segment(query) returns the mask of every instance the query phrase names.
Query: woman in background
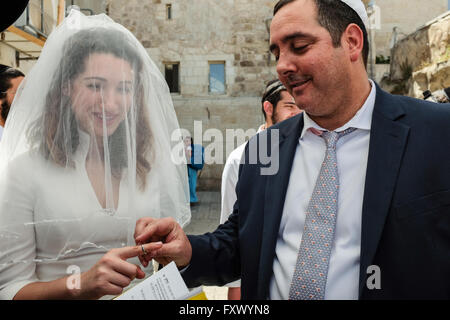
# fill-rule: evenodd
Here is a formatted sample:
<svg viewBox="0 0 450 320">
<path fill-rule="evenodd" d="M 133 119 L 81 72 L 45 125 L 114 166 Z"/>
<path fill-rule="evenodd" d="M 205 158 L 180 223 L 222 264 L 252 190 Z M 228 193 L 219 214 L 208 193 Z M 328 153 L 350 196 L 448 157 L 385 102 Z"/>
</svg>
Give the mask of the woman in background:
<svg viewBox="0 0 450 320">
<path fill-rule="evenodd" d="M 196 192 L 198 173 L 204 166 L 204 147 L 198 144 L 194 144 L 192 137 L 188 136 L 184 138 L 187 162 L 187 166 L 189 185 L 189 190 L 190 204 L 191 206 L 199 204 L 198 198 Z"/>
</svg>

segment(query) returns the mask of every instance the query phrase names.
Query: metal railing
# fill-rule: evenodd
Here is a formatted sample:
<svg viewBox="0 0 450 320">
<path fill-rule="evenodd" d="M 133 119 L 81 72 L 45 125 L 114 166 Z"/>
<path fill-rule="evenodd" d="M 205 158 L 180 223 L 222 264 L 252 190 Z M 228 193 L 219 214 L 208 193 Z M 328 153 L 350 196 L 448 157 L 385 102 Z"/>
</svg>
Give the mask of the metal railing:
<svg viewBox="0 0 450 320">
<path fill-rule="evenodd" d="M 23 13 L 13 25 L 33 35 L 38 38 L 47 38 L 50 33 L 56 26 L 56 18 L 52 14 L 54 11 L 52 7 L 52 1 L 36 0 L 30 0 L 29 4 Z"/>
</svg>

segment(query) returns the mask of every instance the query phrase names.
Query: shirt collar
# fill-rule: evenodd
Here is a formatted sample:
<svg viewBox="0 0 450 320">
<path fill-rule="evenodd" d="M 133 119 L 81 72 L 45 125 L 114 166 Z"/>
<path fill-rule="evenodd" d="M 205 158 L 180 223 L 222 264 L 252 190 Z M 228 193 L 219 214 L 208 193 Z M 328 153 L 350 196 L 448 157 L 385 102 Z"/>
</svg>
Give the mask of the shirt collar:
<svg viewBox="0 0 450 320">
<path fill-rule="evenodd" d="M 266 130 L 266 123 L 265 123 L 261 125 L 260 125 L 257 131 L 257 133 L 261 133 L 259 132 Z"/>
<path fill-rule="evenodd" d="M 334 131 L 339 132 L 351 127 L 359 129 L 366 130 L 370 131 L 371 127 L 372 115 L 375 104 L 376 92 L 376 87 L 374 82 L 370 78 L 371 90 L 369 95 L 363 105 L 354 116 L 354 117 L 341 127 Z M 303 113 L 304 120 L 304 124 L 300 138 L 301 140 L 305 133 L 312 128 L 322 131 L 328 131 L 321 127 L 310 118 L 306 112 Z"/>
</svg>

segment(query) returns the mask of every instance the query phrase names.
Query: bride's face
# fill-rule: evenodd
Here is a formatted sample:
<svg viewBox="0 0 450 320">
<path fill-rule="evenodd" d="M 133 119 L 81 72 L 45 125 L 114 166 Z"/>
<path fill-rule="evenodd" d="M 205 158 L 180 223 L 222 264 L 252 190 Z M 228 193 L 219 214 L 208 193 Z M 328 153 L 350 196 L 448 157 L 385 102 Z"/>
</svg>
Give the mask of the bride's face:
<svg viewBox="0 0 450 320">
<path fill-rule="evenodd" d="M 114 133 L 118 126 L 125 118 L 126 114 L 130 108 L 133 100 L 133 71 L 131 65 L 126 61 L 111 54 L 95 53 L 86 58 L 85 63 L 85 71 L 79 75 L 74 79 L 70 96 L 71 96 L 72 108 L 80 127 L 88 133 L 93 134 L 97 137 L 109 136 Z"/>
</svg>

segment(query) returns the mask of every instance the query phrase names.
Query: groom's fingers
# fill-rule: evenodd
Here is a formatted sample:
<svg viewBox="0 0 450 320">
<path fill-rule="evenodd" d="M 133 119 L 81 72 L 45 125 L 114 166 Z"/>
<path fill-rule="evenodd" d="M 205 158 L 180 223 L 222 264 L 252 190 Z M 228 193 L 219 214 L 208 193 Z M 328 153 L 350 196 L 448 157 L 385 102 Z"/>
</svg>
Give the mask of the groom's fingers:
<svg viewBox="0 0 450 320">
<path fill-rule="evenodd" d="M 160 247 L 156 247 L 151 250 L 148 255 L 140 256 L 141 263 L 146 266 L 151 259 L 155 257 L 157 261 L 175 261 L 178 266 L 183 266 L 189 264 L 192 254 L 192 250 L 189 241 L 181 227 L 173 218 L 165 218 L 161 219 L 156 219 L 148 223 L 140 235 L 135 238 L 136 243 L 143 243 L 150 242 L 150 244 L 156 243 L 154 241 L 161 241 L 165 243 Z M 164 247 L 164 250 L 160 250 Z"/>
<path fill-rule="evenodd" d="M 169 243 L 165 243 L 161 248 L 156 250 L 152 252 L 152 256 L 155 260 L 159 261 L 163 259 L 167 261 L 174 261 L 178 267 L 183 267 L 189 264 L 192 256 L 192 248 L 188 239 L 185 236 L 184 238 L 178 239 Z"/>
<path fill-rule="evenodd" d="M 141 235 L 147 226 L 149 224 L 155 220 L 155 219 L 147 217 L 146 217 L 139 219 L 136 223 L 136 224 L 134 236 L 135 240 L 139 235 Z M 136 243 L 139 244 L 141 243 Z"/>
<path fill-rule="evenodd" d="M 170 234 L 177 226 L 177 222 L 172 218 L 161 218 L 163 219 L 158 219 L 151 222 L 146 226 L 144 231 L 135 239 L 137 243 L 143 243 L 151 241 L 162 241 L 166 240 L 166 236 Z"/>
</svg>

